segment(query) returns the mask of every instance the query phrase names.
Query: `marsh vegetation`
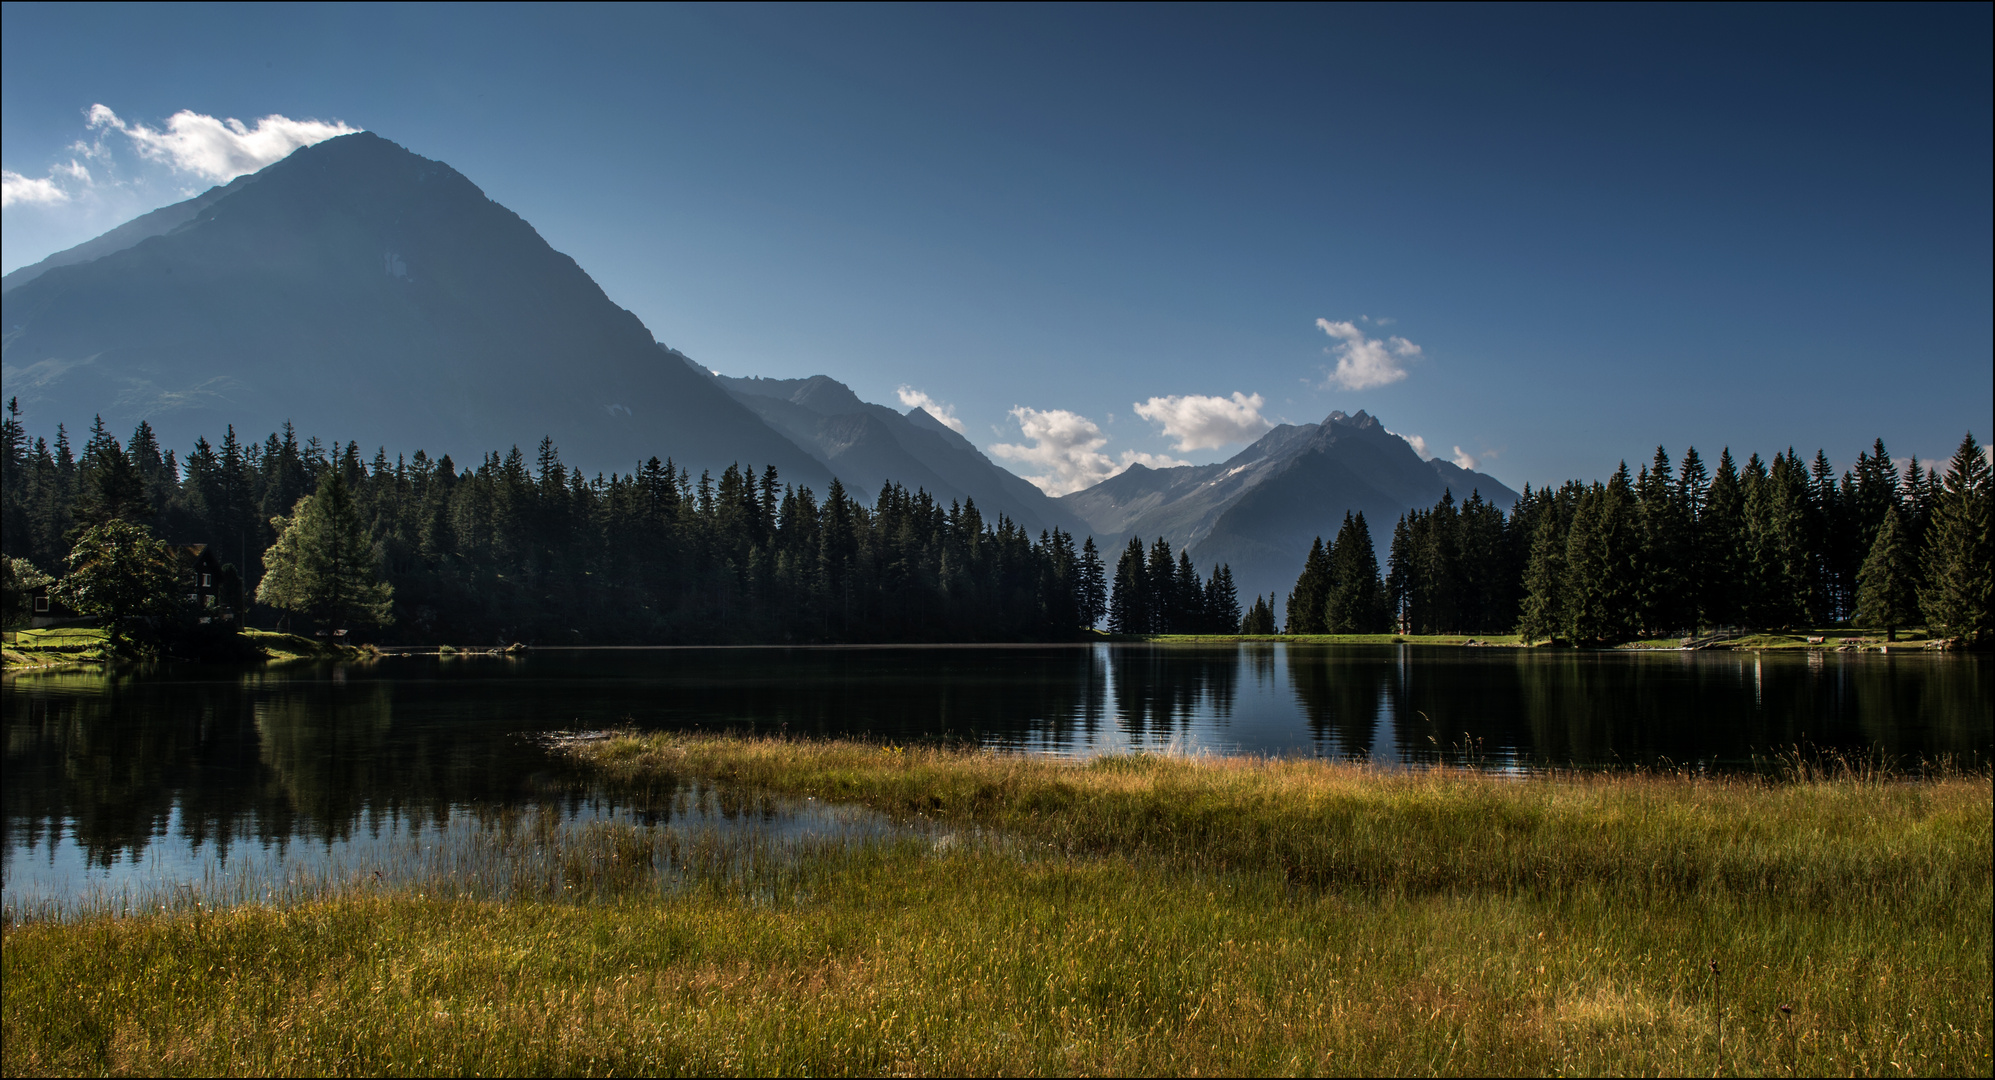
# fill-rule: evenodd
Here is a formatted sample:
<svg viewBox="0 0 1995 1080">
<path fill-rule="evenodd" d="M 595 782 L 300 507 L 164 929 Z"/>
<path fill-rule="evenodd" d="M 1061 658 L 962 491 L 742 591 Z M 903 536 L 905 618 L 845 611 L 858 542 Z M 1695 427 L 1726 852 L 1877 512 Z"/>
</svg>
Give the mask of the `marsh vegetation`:
<svg viewBox="0 0 1995 1080">
<path fill-rule="evenodd" d="M 414 881 L 391 887 L 357 882 L 280 902 L 31 920 L 4 931 L 4 1068 L 8 1073 L 1099 1073 L 1168 1072 L 1832 1074 L 1986 1072 L 1990 1037 L 1991 785 L 1987 771 L 1905 776 L 1794 761 L 1785 777 L 1720 777 L 1675 773 L 1544 775 L 1522 781 L 1450 768 L 1392 772 L 1332 762 L 1113 756 L 1081 764 L 1015 755 L 870 743 L 650 735 L 585 743 L 573 752 L 634 801 L 705 777 L 735 790 L 868 806 L 908 827 L 839 843 L 789 842 L 618 823 L 563 832 L 522 817 L 489 830 L 492 859 L 536 866 L 503 896 Z"/>
</svg>

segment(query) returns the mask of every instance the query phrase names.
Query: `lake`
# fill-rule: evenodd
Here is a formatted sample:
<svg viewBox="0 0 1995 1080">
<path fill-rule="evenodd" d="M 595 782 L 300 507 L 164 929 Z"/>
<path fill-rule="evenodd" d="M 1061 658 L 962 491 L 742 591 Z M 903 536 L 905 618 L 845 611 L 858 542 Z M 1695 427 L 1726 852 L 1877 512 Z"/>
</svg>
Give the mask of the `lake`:
<svg viewBox="0 0 1995 1080">
<path fill-rule="evenodd" d="M 0 878 L 5 906 L 234 877 L 239 895 L 305 874 L 352 873 L 383 865 L 410 873 L 503 808 L 538 807 L 574 823 L 635 817 L 689 827 L 775 829 L 793 834 L 877 829 L 879 823 L 832 808 L 748 800 L 698 786 L 640 797 L 597 790 L 535 736 L 616 726 L 913 740 L 941 737 L 1000 748 L 1072 756 L 1138 751 L 1350 757 L 1393 767 L 1440 761 L 1500 770 L 1666 764 L 1741 770 L 1796 744 L 1896 759 L 1987 762 L 1995 734 L 1990 658 L 1955 654 L 1624 652 L 1246 643 L 1242 644 L 541 650 L 513 656 L 393 656 L 362 663 L 298 663 L 243 670 L 168 665 L 114 673 L 82 669 L 10 674 L 0 686 L 6 736 Z"/>
</svg>

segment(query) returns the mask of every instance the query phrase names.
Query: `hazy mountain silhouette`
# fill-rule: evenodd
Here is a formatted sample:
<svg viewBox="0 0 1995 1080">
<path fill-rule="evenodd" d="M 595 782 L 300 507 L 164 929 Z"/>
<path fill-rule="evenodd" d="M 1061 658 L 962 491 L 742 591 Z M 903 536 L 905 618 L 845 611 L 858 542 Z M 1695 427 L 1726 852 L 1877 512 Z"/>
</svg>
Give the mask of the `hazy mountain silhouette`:
<svg viewBox="0 0 1995 1080">
<path fill-rule="evenodd" d="M 1423 461 L 1408 443 L 1362 411 L 1351 417 L 1336 411 L 1320 424 L 1281 425 L 1226 462 L 1154 470 L 1138 464 L 1102 483 L 1056 500 L 1088 523 L 1096 538 L 1124 543 L 1132 533 L 1147 542 L 1161 534 L 1176 548 L 1189 547 L 1201 573 L 1220 562 L 1230 565 L 1243 599 L 1273 591 L 1284 595 L 1292 587 L 1314 538 L 1333 539 L 1346 511 L 1365 514 L 1383 571 L 1394 522 L 1407 509 L 1430 507 L 1451 489 L 1459 502 L 1478 489 L 1484 499 L 1508 509 L 1520 496 L 1495 478 L 1436 459 Z"/>
<path fill-rule="evenodd" d="M 889 479 L 911 490 L 923 489 L 943 504 L 973 500 L 987 522 L 1004 514 L 1036 536 L 1042 530 L 1057 528 L 1084 535 L 1088 526 L 1033 485 L 995 464 L 969 441 L 917 406 L 904 413 L 860 399 L 845 385 L 827 376 L 785 380 L 712 375 L 716 382 L 778 430 L 809 451 L 860 497 L 871 498 Z"/>
<path fill-rule="evenodd" d="M 574 260 L 552 249 L 526 221 L 489 199 L 462 174 L 363 132 L 320 142 L 245 178 L 153 213 L 6 278 L 3 316 L 5 393 L 19 396 L 31 427 L 80 429 L 98 412 L 120 436 L 145 418 L 168 446 L 186 449 L 199 434 L 218 439 L 225 423 L 254 438 L 291 419 L 301 433 L 398 451 L 448 452 L 461 461 L 552 436 L 567 463 L 589 472 L 632 469 L 649 456 L 671 456 L 694 472 L 735 462 L 777 466 L 786 479 L 824 487 L 827 469 L 712 382 L 664 355 L 636 316 L 612 302 Z"/>
</svg>

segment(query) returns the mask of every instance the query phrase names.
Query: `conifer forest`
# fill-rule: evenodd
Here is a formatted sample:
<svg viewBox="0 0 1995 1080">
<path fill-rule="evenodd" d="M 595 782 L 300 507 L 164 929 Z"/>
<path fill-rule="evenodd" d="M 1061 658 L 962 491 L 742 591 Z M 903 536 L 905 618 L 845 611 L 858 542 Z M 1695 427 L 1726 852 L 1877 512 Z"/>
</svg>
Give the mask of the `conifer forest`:
<svg viewBox="0 0 1995 1080">
<path fill-rule="evenodd" d="M 1028 641 L 1071 636 L 1105 614 L 1107 582 L 1094 544 L 1057 531 L 1033 538 L 1008 520 L 985 521 L 973 504 L 941 506 L 924 493 L 889 484 L 872 506 L 858 504 L 835 480 L 824 494 L 783 484 L 773 468 L 736 467 L 696 478 L 655 457 L 631 473 L 590 478 L 564 466 L 553 443 L 543 440 L 531 464 L 517 447 L 461 468 L 449 456 L 361 457 L 359 448 L 299 439 L 289 425 L 259 442 L 242 442 L 230 426 L 217 446 L 202 438 L 184 458 L 162 448 L 144 423 L 122 444 L 98 422 L 77 450 L 64 430 L 28 441 L 16 410 L 5 420 L 4 553 L 60 577 L 81 529 L 117 519 L 142 524 L 174 544 L 206 543 L 240 578 L 251 622 L 366 628 L 371 639 L 415 642 L 576 644 L 705 642 Z M 364 567 L 350 557 L 287 560 L 293 545 L 335 553 L 365 547 Z"/>
<path fill-rule="evenodd" d="M 1286 603 L 1288 633 L 1520 634 L 1523 638 L 1595 645 L 1690 634 L 1717 626 L 1773 628 L 1851 626 L 1885 632 L 1922 624 L 1941 636 L 1985 642 L 1990 634 L 1990 471 L 1986 454 L 1969 434 L 1942 472 L 1911 459 L 1900 474 L 1880 439 L 1839 476 L 1821 451 L 1806 463 L 1791 450 L 1766 460 L 1754 453 L 1741 467 L 1726 449 L 1712 470 L 1694 447 L 1675 466 L 1664 448 L 1632 475 L 1624 462 L 1607 481 L 1530 488 L 1507 514 L 1474 493 L 1459 504 L 1450 493 L 1431 509 L 1410 511 L 1394 524 L 1381 577 L 1369 529 L 1362 516 L 1347 519 L 1331 544 L 1316 542 Z"/>
<path fill-rule="evenodd" d="M 1199 574 L 1188 552 L 1130 537 L 1109 575 L 1094 542 L 1054 530 L 1034 538 L 1012 523 L 890 483 L 866 506 L 834 482 L 822 496 L 745 465 L 697 478 L 655 457 L 631 473 L 585 478 L 544 439 L 531 463 L 517 447 L 462 468 L 448 456 L 387 457 L 282 431 L 246 443 L 229 427 L 218 445 L 202 439 L 183 457 L 160 445 L 144 422 L 122 443 L 97 422 L 76 449 L 66 429 L 32 439 L 10 403 L 0 493 L 9 572 L 62 578 L 84 531 L 114 520 L 143 526 L 170 544 L 209 544 L 235 588 L 224 596 L 254 622 L 360 627 L 394 640 L 442 642 L 630 643 L 1056 640 L 1103 622 L 1115 633 L 1521 634 L 1525 639 L 1599 645 L 1726 627 L 1860 626 L 1888 633 L 1914 625 L 1971 642 L 1990 639 L 1990 468 L 1971 434 L 1941 471 L 1913 460 L 1900 472 L 1880 440 L 1839 476 L 1821 451 L 1806 463 L 1793 451 L 1736 462 L 1727 448 L 1712 469 L 1694 447 L 1676 465 L 1664 449 L 1632 474 L 1625 463 L 1607 480 L 1530 488 L 1508 513 L 1473 493 L 1400 516 L 1380 552 L 1364 515 L 1348 514 L 1329 543 L 1318 537 L 1287 597 L 1253 597 L 1244 612 L 1227 566 Z"/>
</svg>

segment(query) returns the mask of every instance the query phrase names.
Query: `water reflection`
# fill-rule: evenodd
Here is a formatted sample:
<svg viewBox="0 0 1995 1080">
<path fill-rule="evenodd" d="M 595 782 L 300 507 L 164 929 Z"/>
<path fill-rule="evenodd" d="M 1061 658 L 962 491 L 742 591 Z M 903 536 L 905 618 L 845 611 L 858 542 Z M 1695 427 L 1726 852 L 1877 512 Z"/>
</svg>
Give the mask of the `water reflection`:
<svg viewBox="0 0 1995 1080">
<path fill-rule="evenodd" d="M 592 651 L 532 653 L 523 658 L 393 658 L 362 665 L 291 665 L 250 672 L 179 667 L 122 672 L 73 671 L 11 674 L 0 688 L 6 735 L 0 821 L 0 863 L 9 895 L 27 868 L 72 858 L 86 878 L 250 856 L 286 858 L 294 845 L 322 851 L 444 827 L 499 806 L 552 806 L 573 817 L 612 811 L 649 823 L 671 820 L 686 792 L 603 793 L 525 734 L 621 724 L 906 739 L 939 737 L 1069 755 L 1174 747 L 1229 753 L 1329 755 L 1391 764 L 1446 759 L 1525 767 L 1675 761 L 1731 766 L 1796 742 L 1917 759 L 1988 760 L 1994 725 L 1987 658 L 1927 655 L 1661 653 L 1648 655 L 1493 649 L 1249 644 L 1218 646 Z"/>
</svg>

